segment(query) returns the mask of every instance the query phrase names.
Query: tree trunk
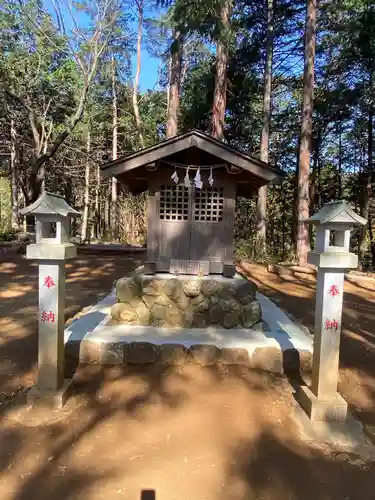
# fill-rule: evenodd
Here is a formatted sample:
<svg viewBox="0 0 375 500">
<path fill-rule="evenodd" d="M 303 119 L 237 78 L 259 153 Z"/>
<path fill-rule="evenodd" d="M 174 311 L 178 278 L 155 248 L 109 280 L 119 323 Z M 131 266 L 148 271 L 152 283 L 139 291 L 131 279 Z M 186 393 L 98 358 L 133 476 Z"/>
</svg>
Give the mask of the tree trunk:
<svg viewBox="0 0 375 500">
<path fill-rule="evenodd" d="M 319 180 L 319 169 L 320 151 L 321 145 L 322 133 L 320 129 L 318 129 L 317 134 L 314 141 L 313 152 L 313 156 L 312 173 L 310 187 L 309 195 L 310 205 L 310 214 L 313 215 L 319 206 L 317 201 L 319 188 L 318 186 Z M 312 226 L 310 226 L 310 238 L 311 236 Z"/>
<path fill-rule="evenodd" d="M 87 233 L 89 212 L 89 195 L 90 173 L 90 159 L 89 157 L 90 153 L 91 141 L 91 137 L 90 124 L 88 124 L 86 143 L 86 151 L 87 155 L 86 156 L 85 173 L 84 196 L 84 206 L 82 218 L 81 235 L 81 241 L 85 241 L 87 237 Z"/>
<path fill-rule="evenodd" d="M 282 257 L 284 260 L 285 254 L 285 246 L 286 226 L 286 214 L 287 210 L 286 195 L 286 190 L 282 188 L 282 214 L 281 218 L 282 228 L 281 226 L 282 232 Z"/>
<path fill-rule="evenodd" d="M 180 94 L 184 84 L 188 69 L 189 69 L 189 61 L 186 57 L 185 61 L 183 56 L 184 52 L 184 46 L 182 46 L 182 63 L 180 77 Z"/>
<path fill-rule="evenodd" d="M 314 214 L 317 208 L 318 184 L 319 163 L 321 140 L 321 130 L 319 129 L 315 138 L 313 142 L 313 159 L 311 180 L 310 184 L 309 193 L 310 206 L 309 208 L 310 216 Z M 310 224 L 308 229 L 309 233 L 309 238 L 311 242 L 313 235 L 313 226 Z"/>
<path fill-rule="evenodd" d="M 338 128 L 339 143 L 338 154 L 338 199 L 342 199 L 343 195 L 342 174 L 342 121 L 341 116 L 339 117 Z"/>
<path fill-rule="evenodd" d="M 169 89 L 168 110 L 168 114 L 166 128 L 166 137 L 168 138 L 176 136 L 178 132 L 178 116 L 180 104 L 180 85 L 182 61 L 182 57 L 183 37 L 179 30 L 175 30 L 174 35 L 174 40 L 171 46 L 171 61 L 170 78 Z"/>
<path fill-rule="evenodd" d="M 267 0 L 267 29 L 266 52 L 266 56 L 264 74 L 264 86 L 263 109 L 263 125 L 261 137 L 260 154 L 260 159 L 265 162 L 268 162 L 269 152 L 270 121 L 271 117 L 271 103 L 272 81 L 273 42 L 273 13 L 274 7 L 273 0 Z M 257 249 L 261 257 L 266 254 L 266 220 L 267 198 L 267 189 L 266 185 L 258 189 L 257 208 Z"/>
<path fill-rule="evenodd" d="M 94 72 L 92 71 L 88 77 L 84 78 L 84 82 L 76 111 L 70 120 L 64 131 L 60 133 L 42 153 L 38 153 L 31 164 L 30 173 L 28 177 L 28 185 L 27 198 L 29 203 L 35 201 L 39 196 L 42 190 L 45 176 L 45 166 L 49 160 L 53 158 L 61 146 L 74 130 L 76 126 L 81 120 L 85 109 L 87 98 Z M 96 68 L 98 63 L 94 62 L 94 68 Z"/>
<path fill-rule="evenodd" d="M 359 137 L 358 140 L 359 147 L 358 176 L 358 190 L 356 198 L 359 211 L 360 214 L 363 218 L 366 211 L 365 206 L 366 176 L 366 169 L 365 165 L 364 160 L 363 144 L 361 142 Z M 363 267 L 363 263 L 365 252 L 365 243 L 366 227 L 360 226 L 358 233 L 358 253 L 359 267 L 362 271 Z"/>
<path fill-rule="evenodd" d="M 375 242 L 373 241 L 372 220 L 369 208 L 372 191 L 372 167 L 373 145 L 373 130 L 374 108 L 372 98 L 373 100 L 373 73 L 371 70 L 369 84 L 370 102 L 368 112 L 368 125 L 367 162 L 367 168 L 363 169 L 361 187 L 362 194 L 361 198 L 360 213 L 368 222 L 367 229 L 365 225 L 360 228 L 359 241 L 359 254 L 360 266 L 363 267 L 366 251 L 366 234 L 368 229 L 369 232 L 372 261 L 373 268 L 375 265 Z"/>
<path fill-rule="evenodd" d="M 95 237 L 99 240 L 101 233 L 101 224 L 99 206 L 99 197 L 101 177 L 100 166 L 98 163 L 96 170 L 96 179 L 95 186 L 94 201 L 94 205 L 95 221 L 92 227 L 92 238 Z"/>
<path fill-rule="evenodd" d="M 226 103 L 227 77 L 228 51 L 229 47 L 230 27 L 230 20 L 232 0 L 223 0 L 220 12 L 220 32 L 216 47 L 216 72 L 212 116 L 212 136 L 222 141 L 224 135 L 224 130 Z"/>
<path fill-rule="evenodd" d="M 169 55 L 168 66 L 168 82 L 166 91 L 167 95 L 167 115 L 169 114 L 169 110 L 170 92 L 171 79 L 172 65 L 172 54 Z"/>
<path fill-rule="evenodd" d="M 322 196 L 321 175 L 321 168 L 320 153 L 322 138 L 321 134 L 322 134 L 321 130 L 319 128 L 318 134 L 319 152 L 318 150 L 317 157 L 317 170 L 316 187 L 317 185 L 316 192 L 316 198 L 315 205 L 317 209 L 320 209 L 323 205 L 322 200 Z"/>
<path fill-rule="evenodd" d="M 104 203 L 104 211 L 103 232 L 103 237 L 106 242 L 108 239 L 109 217 L 110 208 L 109 199 L 109 187 L 107 186 L 105 190 Z"/>
<path fill-rule="evenodd" d="M 19 215 L 18 182 L 18 166 L 17 143 L 17 134 L 13 118 L 11 119 L 10 126 L 10 140 L 11 147 L 10 156 L 11 178 L 11 194 L 12 208 L 11 225 L 13 229 L 18 229 L 19 225 Z"/>
<path fill-rule="evenodd" d="M 368 223 L 370 243 L 371 252 L 372 268 L 375 269 L 375 241 L 373 236 L 372 223 L 372 214 L 370 210 L 369 201 L 372 197 L 372 178 L 373 174 L 372 170 L 373 146 L 373 126 L 374 110 L 373 105 L 371 100 L 368 123 L 368 136 L 369 134 L 368 143 L 368 177 L 366 189 L 367 195 L 367 203 Z M 371 81 L 373 78 L 371 76 Z M 372 81 L 371 86 L 372 88 Z"/>
<path fill-rule="evenodd" d="M 118 116 L 117 103 L 116 80 L 116 63 L 114 58 L 112 55 L 111 66 L 112 94 L 113 133 L 112 136 L 112 160 L 117 160 L 118 135 Z M 113 239 L 116 240 L 118 237 L 118 231 L 116 215 L 117 215 L 117 180 L 114 176 L 111 181 L 111 227 Z"/>
<path fill-rule="evenodd" d="M 305 53 L 304 76 L 303 100 L 300 151 L 299 158 L 298 181 L 298 208 L 297 212 L 298 222 L 297 247 L 297 258 L 299 266 L 303 266 L 307 264 L 307 256 L 309 245 L 309 241 L 308 230 L 304 221 L 309 217 L 309 173 L 312 127 L 313 100 L 314 90 L 314 73 L 315 51 L 316 11 L 316 0 L 307 0 L 307 11 L 305 37 Z"/>
<path fill-rule="evenodd" d="M 296 173 L 292 177 L 291 181 L 293 192 L 293 214 L 292 219 L 291 238 L 293 246 L 294 252 L 297 255 L 297 249 L 298 227 L 298 183 L 299 163 L 300 159 L 299 154 L 301 139 L 300 134 L 297 138 L 296 159 Z"/>
<path fill-rule="evenodd" d="M 137 46 L 137 61 L 136 72 L 134 81 L 132 101 L 133 103 L 133 109 L 136 125 L 138 139 L 140 147 L 144 149 L 144 141 L 142 129 L 142 124 L 139 111 L 138 100 L 138 92 L 140 75 L 141 67 L 141 53 L 143 30 L 143 12 L 144 4 L 143 0 L 136 0 L 136 3 L 138 11 L 138 23 Z"/>
</svg>

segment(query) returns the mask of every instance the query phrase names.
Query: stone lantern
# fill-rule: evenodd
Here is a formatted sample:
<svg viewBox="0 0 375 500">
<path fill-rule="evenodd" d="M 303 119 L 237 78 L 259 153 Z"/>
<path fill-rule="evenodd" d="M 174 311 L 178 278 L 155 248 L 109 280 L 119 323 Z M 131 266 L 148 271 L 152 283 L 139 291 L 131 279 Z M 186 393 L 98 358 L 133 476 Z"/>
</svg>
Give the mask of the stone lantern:
<svg viewBox="0 0 375 500">
<path fill-rule="evenodd" d="M 345 272 L 349 269 L 358 267 L 358 256 L 349 251 L 351 230 L 357 226 L 364 225 L 367 221 L 355 213 L 347 201 L 333 201 L 325 205 L 314 215 L 305 222 L 316 225 L 316 242 L 315 249 L 308 254 L 308 262 L 317 266 L 317 278 L 312 378 L 311 387 L 301 386 L 298 396 L 301 405 L 312 420 L 321 421 L 345 421 L 347 416 L 347 403 L 337 392 L 339 357 L 339 349 Z"/>
<path fill-rule="evenodd" d="M 65 298 L 65 261 L 75 257 L 77 253 L 76 246 L 69 241 L 70 223 L 69 216 L 77 216 L 79 213 L 67 204 L 63 197 L 55 194 L 44 192 L 35 202 L 21 211 L 22 215 L 31 215 L 35 217 L 36 236 L 36 243 L 27 246 L 26 259 L 39 260 L 39 302 L 38 315 L 39 327 L 38 350 L 38 376 L 37 385 L 30 390 L 28 396 L 28 402 L 33 403 L 38 399 L 42 399 L 56 407 L 64 405 L 69 381 L 64 381 L 64 320 Z"/>
</svg>

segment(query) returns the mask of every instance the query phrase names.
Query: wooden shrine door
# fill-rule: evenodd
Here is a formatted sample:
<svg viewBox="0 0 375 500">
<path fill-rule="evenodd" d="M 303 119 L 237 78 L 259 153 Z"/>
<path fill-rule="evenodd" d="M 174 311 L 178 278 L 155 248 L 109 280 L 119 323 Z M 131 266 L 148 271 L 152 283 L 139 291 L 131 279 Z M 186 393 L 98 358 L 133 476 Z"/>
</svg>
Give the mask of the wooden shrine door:
<svg viewBox="0 0 375 500">
<path fill-rule="evenodd" d="M 158 271 L 170 271 L 171 260 L 175 266 L 178 260 L 183 268 L 184 262 L 194 270 L 194 263 L 201 265 L 211 273 L 221 273 L 223 269 L 223 263 L 232 260 L 233 221 L 234 215 L 234 187 L 230 184 L 224 185 L 216 184 L 210 188 L 205 181 L 203 189 L 197 189 L 193 184 L 189 187 L 171 182 L 169 177 L 169 182 L 156 187 L 154 192 L 150 191 L 148 248 L 153 250 Z"/>
<path fill-rule="evenodd" d="M 209 186 L 198 189 L 193 188 L 192 199 L 191 229 L 190 234 L 190 260 L 198 260 L 209 261 L 210 273 L 221 273 L 223 269 L 223 263 L 227 260 L 228 246 L 232 247 L 233 229 L 228 231 L 227 222 L 229 218 L 225 216 L 227 207 L 227 191 L 223 185 L 216 185 L 211 187 Z M 232 220 L 233 214 L 229 219 Z"/>
<path fill-rule="evenodd" d="M 182 184 L 177 184 L 171 183 L 161 185 L 159 192 L 159 227 L 158 231 L 159 255 L 168 267 L 171 259 L 190 260 L 190 230 L 191 208 L 191 189 L 186 187 Z"/>
</svg>

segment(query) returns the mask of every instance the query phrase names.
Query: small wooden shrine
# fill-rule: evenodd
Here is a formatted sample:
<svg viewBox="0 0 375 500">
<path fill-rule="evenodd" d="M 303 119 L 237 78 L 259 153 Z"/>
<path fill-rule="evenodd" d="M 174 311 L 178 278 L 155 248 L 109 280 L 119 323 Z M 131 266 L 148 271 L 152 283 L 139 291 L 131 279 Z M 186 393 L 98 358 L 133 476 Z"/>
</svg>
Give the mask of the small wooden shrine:
<svg viewBox="0 0 375 500">
<path fill-rule="evenodd" d="M 228 277 L 234 275 L 235 269 L 233 262 L 233 237 L 236 195 L 248 197 L 253 196 L 261 186 L 271 182 L 281 182 L 282 172 L 268 164 L 247 155 L 197 130 L 192 130 L 187 133 L 174 137 L 125 157 L 117 159 L 102 166 L 103 178 L 115 177 L 134 193 L 149 190 L 147 256 L 145 273 L 166 272 L 181 274 L 223 274 Z"/>
</svg>

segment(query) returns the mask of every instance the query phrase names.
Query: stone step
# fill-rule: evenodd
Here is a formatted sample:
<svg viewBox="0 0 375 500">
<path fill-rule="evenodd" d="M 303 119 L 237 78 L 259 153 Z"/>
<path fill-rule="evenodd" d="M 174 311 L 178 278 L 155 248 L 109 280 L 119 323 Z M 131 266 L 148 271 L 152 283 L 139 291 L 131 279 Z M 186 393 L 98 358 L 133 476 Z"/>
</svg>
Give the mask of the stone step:
<svg viewBox="0 0 375 500">
<path fill-rule="evenodd" d="M 151 363 L 156 363 L 164 365 L 177 366 L 189 363 L 195 363 L 202 366 L 209 366 L 219 363 L 227 365 L 241 365 L 278 374 L 300 371 L 308 373 L 311 368 L 311 352 L 292 349 L 282 350 L 276 347 L 255 347 L 252 353 L 243 348 L 232 348 L 203 344 L 194 344 L 187 347 L 182 344 L 174 343 L 156 344 L 149 342 L 126 342 L 122 341 L 114 342 L 99 342 L 90 340 L 74 341 L 68 341 L 65 347 L 65 356 L 67 367 L 72 368 L 80 364 L 118 365 L 135 364 L 139 365 Z"/>
<path fill-rule="evenodd" d="M 78 254 L 96 254 L 100 253 L 111 254 L 130 254 L 128 255 L 137 254 L 146 254 L 147 249 L 144 247 L 138 247 L 129 245 L 121 244 L 83 244 L 78 246 Z"/>
</svg>

